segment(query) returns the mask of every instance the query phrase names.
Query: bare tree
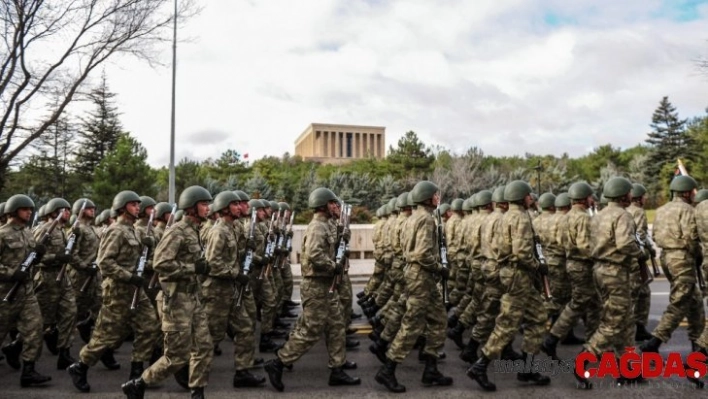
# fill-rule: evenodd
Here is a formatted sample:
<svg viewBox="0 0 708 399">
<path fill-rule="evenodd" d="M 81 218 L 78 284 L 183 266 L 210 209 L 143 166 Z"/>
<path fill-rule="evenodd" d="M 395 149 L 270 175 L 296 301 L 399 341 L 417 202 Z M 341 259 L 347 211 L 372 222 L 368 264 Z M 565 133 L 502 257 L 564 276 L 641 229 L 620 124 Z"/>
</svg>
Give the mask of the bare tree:
<svg viewBox="0 0 708 399">
<path fill-rule="evenodd" d="M 93 71 L 107 60 L 121 54 L 133 55 L 154 65 L 157 45 L 169 40 L 174 13 L 172 0 L 0 0 L 0 21 L 3 37 L 0 47 L 0 128 L 0 188 L 4 187 L 7 168 L 17 156 L 56 122 L 72 100 L 79 96 L 81 86 Z M 196 11 L 191 0 L 183 1 L 176 15 L 180 19 L 190 16 Z M 52 105 L 46 105 L 49 98 L 60 100 Z"/>
</svg>

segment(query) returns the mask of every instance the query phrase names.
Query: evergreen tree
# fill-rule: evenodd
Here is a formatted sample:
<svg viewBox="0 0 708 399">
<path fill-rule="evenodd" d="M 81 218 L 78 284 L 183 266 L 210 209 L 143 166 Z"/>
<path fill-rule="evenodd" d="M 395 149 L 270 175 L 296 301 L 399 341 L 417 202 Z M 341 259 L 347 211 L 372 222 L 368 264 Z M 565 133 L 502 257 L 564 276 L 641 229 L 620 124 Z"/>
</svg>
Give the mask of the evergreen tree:
<svg viewBox="0 0 708 399">
<path fill-rule="evenodd" d="M 420 175 L 425 176 L 432 171 L 432 167 L 435 160 L 435 156 L 430 149 L 426 147 L 424 143 L 420 140 L 414 131 L 408 131 L 399 140 L 396 148 L 390 146 L 387 159 L 396 170 L 399 176 L 416 176 Z"/>
<path fill-rule="evenodd" d="M 247 180 L 245 184 L 244 191 L 250 195 L 253 198 L 263 199 L 270 200 L 272 195 L 272 190 L 270 186 L 263 176 L 262 176 L 256 171 L 251 178 Z"/>
<path fill-rule="evenodd" d="M 694 139 L 689 135 L 686 128 L 687 119 L 679 119 L 677 110 L 669 101 L 666 95 L 661 101 L 659 106 L 653 113 L 651 126 L 653 130 L 648 133 L 648 137 L 646 140 L 650 147 L 648 166 L 649 175 L 655 179 L 659 178 L 662 168 L 667 164 L 675 164 L 679 158 L 683 160 L 695 160 L 697 157 L 697 150 Z M 666 177 L 670 180 L 670 176 Z M 653 183 L 657 183 L 654 179 Z"/>
</svg>

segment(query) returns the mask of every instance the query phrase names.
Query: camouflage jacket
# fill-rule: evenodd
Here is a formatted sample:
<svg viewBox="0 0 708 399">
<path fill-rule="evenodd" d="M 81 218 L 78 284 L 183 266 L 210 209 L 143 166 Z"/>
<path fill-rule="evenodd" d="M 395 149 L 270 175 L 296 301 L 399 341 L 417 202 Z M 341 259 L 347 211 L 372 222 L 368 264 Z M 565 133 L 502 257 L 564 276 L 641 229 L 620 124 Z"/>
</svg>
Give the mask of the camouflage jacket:
<svg viewBox="0 0 708 399">
<path fill-rule="evenodd" d="M 375 223 L 373 230 L 373 234 L 372 239 L 374 247 L 374 256 L 377 261 L 380 262 L 382 261 L 383 251 L 383 228 L 388 219 L 382 218 Z"/>
<path fill-rule="evenodd" d="M 448 250 L 448 257 L 450 260 L 454 260 L 457 258 L 457 254 L 460 247 L 460 242 L 462 234 L 459 234 L 459 229 L 462 222 L 462 218 L 455 212 L 453 212 L 450 218 L 445 223 L 445 227 L 444 231 L 445 233 Z"/>
<path fill-rule="evenodd" d="M 556 213 L 545 210 L 541 214 L 533 220 L 533 227 L 540 240 L 546 255 L 550 257 L 565 257 L 565 249 L 559 246 L 556 235 L 556 219 L 558 215 Z"/>
<path fill-rule="evenodd" d="M 704 257 L 704 263 L 708 262 L 708 201 L 703 201 L 696 205 L 694 214 L 696 220 L 697 230 L 702 248 Z"/>
<path fill-rule="evenodd" d="M 302 277 L 331 277 L 334 271 L 335 263 L 333 258 L 334 254 L 335 238 L 331 232 L 331 226 L 329 222 L 329 218 L 320 213 L 315 213 L 312 220 L 308 225 L 303 237 L 301 261 Z"/>
<path fill-rule="evenodd" d="M 391 242 L 395 261 L 405 263 L 405 259 L 404 257 L 402 235 L 404 231 L 405 222 L 409 217 L 404 212 L 400 212 L 391 230 Z"/>
<path fill-rule="evenodd" d="M 167 227 L 165 222 L 163 221 L 158 221 L 153 229 L 153 235 L 156 241 L 156 245 L 160 241 Z"/>
<path fill-rule="evenodd" d="M 636 205 L 636 203 L 633 203 L 625 209 L 629 212 L 635 222 L 636 232 L 639 236 L 640 240 L 646 243 L 648 235 L 648 222 L 645 211 L 642 207 Z"/>
<path fill-rule="evenodd" d="M 215 224 L 209 231 L 207 240 L 205 256 L 210 266 L 209 276 L 220 279 L 235 279 L 238 275 L 239 271 L 238 258 L 238 250 L 240 238 L 234 224 L 220 219 Z"/>
<path fill-rule="evenodd" d="M 688 251 L 692 255 L 698 255 L 699 248 L 698 235 L 694 208 L 679 197 L 675 197 L 672 201 L 664 205 L 657 209 L 653 227 L 653 234 L 654 240 L 658 246 L 665 250 L 670 249 L 679 249 Z"/>
<path fill-rule="evenodd" d="M 104 279 L 108 278 L 127 283 L 130 278 L 136 270 L 137 262 L 141 255 L 141 245 L 139 241 L 134 227 L 132 223 L 121 215 L 106 231 L 100 243 L 97 260 L 99 268 Z"/>
<path fill-rule="evenodd" d="M 193 222 L 190 217 L 185 217 L 173 225 L 170 229 L 166 231 L 162 239 L 156 247 L 153 262 L 153 267 L 155 271 L 159 273 L 160 282 L 195 282 L 195 263 L 202 255 L 204 248 L 199 236 L 199 225 Z"/>
<path fill-rule="evenodd" d="M 209 232 L 216 222 L 210 217 L 204 222 L 202 224 L 199 230 L 199 236 L 202 243 L 206 246 L 209 235 Z"/>
<path fill-rule="evenodd" d="M 423 206 L 419 204 L 407 220 L 404 228 L 408 233 L 404 235 L 405 241 L 403 246 L 406 262 L 409 264 L 416 264 L 426 270 L 433 272 L 438 272 L 442 266 L 439 263 L 439 251 L 436 225 L 430 211 Z"/>
<path fill-rule="evenodd" d="M 592 261 L 592 250 L 591 227 L 592 219 L 587 212 L 584 206 L 579 204 L 574 204 L 566 216 L 567 229 L 563 230 L 564 238 L 564 242 L 568 259 L 583 261 Z"/>
<path fill-rule="evenodd" d="M 531 216 L 521 205 L 510 203 L 508 211 L 504 215 L 501 221 L 501 233 L 499 251 L 499 258 L 501 263 L 506 263 L 529 270 L 535 270 L 538 266 L 538 262 L 534 256 L 534 239 Z"/>
<path fill-rule="evenodd" d="M 487 219 L 491 212 L 486 210 L 482 210 L 473 214 L 464 233 L 467 238 L 466 242 L 469 259 L 472 260 L 481 261 L 485 259 L 482 238 L 482 233 L 483 227 L 487 221 Z"/>
<path fill-rule="evenodd" d="M 500 242 L 499 238 L 501 234 L 501 223 L 504 213 L 501 208 L 495 208 L 493 212 L 489 213 L 485 218 L 484 223 L 481 228 L 481 244 L 483 256 L 488 260 L 496 262 L 500 262 L 499 246 Z"/>
<path fill-rule="evenodd" d="M 610 202 L 602 211 L 592 218 L 591 231 L 593 239 L 592 256 L 595 261 L 603 263 L 609 263 L 628 267 L 632 266 L 634 260 L 640 256 L 641 252 L 635 238 L 635 229 L 634 222 L 630 214 L 616 202 Z"/>
<path fill-rule="evenodd" d="M 0 227 L 0 284 L 10 283 L 12 276 L 29 254 L 34 250 L 35 244 L 35 240 L 31 232 L 23 225 L 8 222 Z M 24 286 L 29 289 L 32 284 L 32 280 L 28 279 Z"/>
<path fill-rule="evenodd" d="M 91 266 L 96 260 L 100 241 L 98 234 L 97 229 L 85 220 L 82 220 L 79 225 L 80 235 L 76 240 L 72 251 L 73 261 L 71 264 L 72 268 L 78 271 L 83 271 L 91 267 Z"/>
<path fill-rule="evenodd" d="M 58 226 L 54 230 L 45 244 L 46 252 L 37 266 L 40 268 L 51 268 L 64 266 L 55 260 L 56 255 L 65 252 L 67 240 L 63 230 Z M 33 232 L 35 240 L 40 240 L 45 231 L 48 231 L 52 223 L 44 223 Z"/>
</svg>

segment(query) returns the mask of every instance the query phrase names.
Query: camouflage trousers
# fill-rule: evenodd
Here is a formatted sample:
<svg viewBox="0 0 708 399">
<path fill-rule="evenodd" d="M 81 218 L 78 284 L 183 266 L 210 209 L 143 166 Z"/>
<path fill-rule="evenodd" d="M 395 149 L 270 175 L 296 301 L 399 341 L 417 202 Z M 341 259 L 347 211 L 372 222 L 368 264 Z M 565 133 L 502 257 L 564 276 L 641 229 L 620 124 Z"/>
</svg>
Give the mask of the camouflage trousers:
<svg viewBox="0 0 708 399">
<path fill-rule="evenodd" d="M 325 343 L 329 355 L 328 368 L 340 368 L 346 360 L 345 345 L 345 326 L 342 315 L 341 303 L 337 291 L 332 296 L 328 293 L 333 277 L 304 277 L 301 284 L 301 294 L 303 311 L 297 321 L 294 329 L 282 348 L 276 354 L 284 364 L 289 365 L 295 362 L 315 345 L 324 333 Z"/>
<path fill-rule="evenodd" d="M 288 254 L 282 263 L 280 268 L 282 281 L 283 281 L 283 301 L 292 300 L 293 288 L 293 280 L 292 269 L 290 259 Z"/>
<path fill-rule="evenodd" d="M 0 302 L 0 343 L 2 343 L 9 331 L 13 328 L 17 328 L 22 338 L 23 344 L 21 356 L 21 360 L 27 362 L 33 362 L 38 360 L 41 354 L 42 346 L 43 329 L 41 311 L 37 300 L 33 292 L 31 283 L 27 283 L 20 287 L 13 301 L 11 302 L 4 301 Z M 14 283 L 0 283 L 0 292 L 4 295 L 11 290 Z"/>
<path fill-rule="evenodd" d="M 556 316 L 560 314 L 571 299 L 572 291 L 570 278 L 567 271 L 566 260 L 564 257 L 548 256 L 549 273 L 548 277 L 552 299 L 545 302 L 546 309 L 549 315 Z"/>
<path fill-rule="evenodd" d="M 62 281 L 58 282 L 56 280 L 60 270 L 59 268 L 40 268 L 34 279 L 36 296 L 40 307 L 45 328 L 56 325 L 58 332 L 57 348 L 70 348 L 74 337 L 74 331 L 77 320 L 77 308 L 74 294 L 74 290 L 66 275 Z"/>
<path fill-rule="evenodd" d="M 536 283 L 535 272 L 510 265 L 499 269 L 500 280 L 505 291 L 501 299 L 501 308 L 494 328 L 482 351 L 489 358 L 493 359 L 498 357 L 505 346 L 512 342 L 520 326 L 524 324 L 522 347 L 522 352 L 534 355 L 539 353 L 545 331 L 548 318 L 543 302 L 541 293 Z"/>
<path fill-rule="evenodd" d="M 374 269 L 373 273 L 368 282 L 364 290 L 365 295 L 370 295 L 374 294 L 378 290 L 384 279 L 386 269 L 382 263 L 376 260 L 374 265 Z"/>
<path fill-rule="evenodd" d="M 636 292 L 636 298 L 634 301 L 634 313 L 635 323 L 638 323 L 647 327 L 648 323 L 649 315 L 651 303 L 651 287 L 647 284 L 641 284 L 638 288 Z"/>
<path fill-rule="evenodd" d="M 160 338 L 159 324 L 153 306 L 142 289 L 136 310 L 130 309 L 135 289 L 134 286 L 108 279 L 104 279 L 103 284 L 103 305 L 98 314 L 95 327 L 88 344 L 83 347 L 80 352 L 80 360 L 85 364 L 92 366 L 98 362 L 106 349 L 115 348 L 121 344 L 128 329 L 134 331 L 133 349 L 131 361 L 142 362 L 150 360 L 153 349 Z"/>
<path fill-rule="evenodd" d="M 450 288 L 449 300 L 452 305 L 455 306 L 459 305 L 466 292 L 468 291 L 468 287 L 470 271 L 470 265 L 466 259 L 459 259 L 454 262 L 456 266 L 457 270 L 456 276 L 453 278 L 452 273 L 450 276 L 450 282 L 454 281 L 454 288 Z"/>
<path fill-rule="evenodd" d="M 143 372 L 142 377 L 147 385 L 155 385 L 180 370 L 185 364 L 189 364 L 189 388 L 207 386 L 213 355 L 213 346 L 206 313 L 200 300 L 198 292 L 189 292 L 194 290 L 167 289 L 173 296 L 165 295 L 165 285 L 157 295 L 158 307 L 162 324 L 164 351 L 162 357 Z"/>
<path fill-rule="evenodd" d="M 619 354 L 625 350 L 626 333 L 633 325 L 631 298 L 631 291 L 628 266 L 597 262 L 593 270 L 595 282 L 602 305 L 600 323 L 597 329 L 584 346 L 586 350 L 598 356 L 607 351 L 615 351 Z"/>
<path fill-rule="evenodd" d="M 652 334 L 663 342 L 667 342 L 684 317 L 688 319 L 688 336 L 691 341 L 697 340 L 703 331 L 705 324 L 705 314 L 701 293 L 696 285 L 696 280 L 694 260 L 686 251 L 678 250 L 663 250 L 660 259 L 662 265 L 671 277 L 670 282 L 670 288 L 669 305 L 663 314 L 658 326 L 654 330 Z"/>
<path fill-rule="evenodd" d="M 458 314 L 459 320 L 466 328 L 476 324 L 478 316 L 481 312 L 482 305 L 485 288 L 485 278 L 481 268 L 482 264 L 479 260 L 474 260 L 470 267 L 468 287 L 466 293 L 455 310 L 455 314 Z"/>
<path fill-rule="evenodd" d="M 77 318 L 82 319 L 90 318 L 95 319 L 101 307 L 102 302 L 101 283 L 102 280 L 100 274 L 91 277 L 72 268 L 68 273 L 74 292 L 77 308 Z M 81 293 L 81 289 L 86 282 L 88 282 L 86 289 Z"/>
<path fill-rule="evenodd" d="M 599 325 L 601 308 L 600 301 L 595 285 L 593 273 L 593 265 L 592 261 L 580 261 L 569 259 L 567 262 L 567 272 L 571 281 L 571 299 L 566 305 L 553 325 L 550 332 L 553 335 L 562 339 L 570 332 L 580 319 L 584 316 L 586 341 L 592 336 Z"/>
<path fill-rule="evenodd" d="M 270 333 L 273 329 L 273 325 L 277 311 L 277 299 L 275 290 L 273 277 L 263 277 L 263 279 L 259 279 L 262 268 L 260 267 L 252 269 L 249 275 L 250 279 L 250 286 L 253 292 L 257 305 L 260 305 L 261 309 L 261 327 L 260 325 L 261 334 Z"/>
<path fill-rule="evenodd" d="M 410 264 L 405 272 L 405 295 L 407 296 L 406 309 L 401 321 L 401 326 L 386 354 L 387 357 L 397 363 L 401 363 L 412 349 L 418 337 L 422 335 L 426 329 L 428 333 L 426 343 L 422 352 L 437 359 L 439 350 L 443 347 L 445 339 L 446 313 L 441 294 L 437 284 L 438 277 L 434 274 L 421 268 L 419 264 Z"/>
<path fill-rule="evenodd" d="M 352 286 L 350 278 L 348 274 L 344 273 L 337 287 L 339 297 L 341 305 L 343 322 L 346 327 L 351 323 L 352 307 L 353 295 L 352 290 Z"/>
<path fill-rule="evenodd" d="M 284 287 L 282 278 L 282 274 L 279 267 L 271 269 L 271 275 L 273 283 L 274 292 L 276 296 L 276 306 L 275 317 L 282 308 L 284 293 Z"/>
<path fill-rule="evenodd" d="M 495 323 L 500 311 L 501 303 L 501 298 L 505 292 L 502 286 L 499 275 L 499 267 L 496 261 L 487 260 L 483 263 L 481 271 L 484 278 L 484 289 L 481 300 L 480 309 L 476 317 L 476 321 L 470 337 L 480 344 L 486 342 L 494 329 Z"/>
<path fill-rule="evenodd" d="M 402 318 L 406 311 L 407 295 L 401 294 L 396 301 L 389 301 L 383 321 L 384 325 L 384 329 L 381 334 L 381 338 L 388 342 L 392 342 L 399 330 L 400 330 Z"/>
<path fill-rule="evenodd" d="M 383 281 L 378 291 L 375 299 L 376 305 L 382 308 L 386 305 L 393 296 L 397 284 L 400 284 L 404 280 L 403 263 L 396 259 L 393 263 L 391 268 L 387 270 Z"/>
<path fill-rule="evenodd" d="M 231 328 L 234 332 L 234 361 L 236 370 L 246 370 L 254 365 L 256 337 L 255 338 L 256 319 L 256 306 L 252 291 L 248 290 L 244 290 L 241 306 L 239 307 L 233 306 L 228 321 Z"/>
<path fill-rule="evenodd" d="M 230 322 L 230 316 L 234 313 L 233 309 L 235 302 L 235 297 L 237 294 L 234 281 L 227 279 L 219 279 L 212 277 L 207 277 L 202 285 L 202 299 L 205 313 L 206 313 L 210 332 L 213 343 L 216 345 L 223 341 L 226 334 L 227 327 Z"/>
</svg>

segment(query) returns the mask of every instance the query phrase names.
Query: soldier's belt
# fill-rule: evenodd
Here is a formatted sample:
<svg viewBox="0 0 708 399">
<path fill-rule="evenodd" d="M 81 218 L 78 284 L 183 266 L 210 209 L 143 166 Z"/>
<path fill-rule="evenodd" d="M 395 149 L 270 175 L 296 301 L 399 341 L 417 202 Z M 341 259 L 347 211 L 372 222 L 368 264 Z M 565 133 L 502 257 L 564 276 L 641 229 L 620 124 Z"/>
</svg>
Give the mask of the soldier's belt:
<svg viewBox="0 0 708 399">
<path fill-rule="evenodd" d="M 179 293 L 192 294 L 196 292 L 198 287 L 199 286 L 195 283 L 178 283 L 174 289 L 174 293 Z"/>
<path fill-rule="evenodd" d="M 575 262 L 592 265 L 595 262 L 591 259 L 573 258 L 568 258 L 568 260 L 571 260 Z"/>
</svg>

